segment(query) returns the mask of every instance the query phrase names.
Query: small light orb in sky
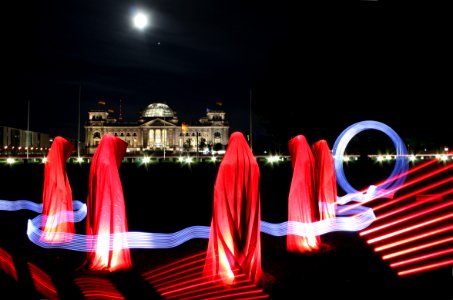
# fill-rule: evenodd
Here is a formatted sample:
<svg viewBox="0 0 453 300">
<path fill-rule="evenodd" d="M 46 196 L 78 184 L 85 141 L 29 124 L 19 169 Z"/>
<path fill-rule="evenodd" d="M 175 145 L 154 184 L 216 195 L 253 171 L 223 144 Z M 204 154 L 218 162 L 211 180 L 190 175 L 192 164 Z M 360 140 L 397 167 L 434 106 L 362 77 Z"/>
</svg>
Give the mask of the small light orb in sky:
<svg viewBox="0 0 453 300">
<path fill-rule="evenodd" d="M 141 30 L 145 28 L 148 24 L 148 16 L 142 12 L 138 12 L 133 18 L 133 22 L 135 27 Z"/>
</svg>

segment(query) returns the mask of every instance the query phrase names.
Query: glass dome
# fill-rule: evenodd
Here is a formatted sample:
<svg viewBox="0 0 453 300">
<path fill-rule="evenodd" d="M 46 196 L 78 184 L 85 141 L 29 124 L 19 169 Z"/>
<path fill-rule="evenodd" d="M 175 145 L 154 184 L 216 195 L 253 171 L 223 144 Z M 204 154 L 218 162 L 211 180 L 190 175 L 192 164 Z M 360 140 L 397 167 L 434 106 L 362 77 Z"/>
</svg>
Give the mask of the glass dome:
<svg viewBox="0 0 453 300">
<path fill-rule="evenodd" d="M 167 105 L 162 103 L 152 103 L 145 108 L 142 113 L 142 117 L 145 118 L 154 118 L 158 117 L 163 118 L 168 118 L 168 117 L 172 118 L 174 117 L 174 113 L 171 108 Z"/>
</svg>

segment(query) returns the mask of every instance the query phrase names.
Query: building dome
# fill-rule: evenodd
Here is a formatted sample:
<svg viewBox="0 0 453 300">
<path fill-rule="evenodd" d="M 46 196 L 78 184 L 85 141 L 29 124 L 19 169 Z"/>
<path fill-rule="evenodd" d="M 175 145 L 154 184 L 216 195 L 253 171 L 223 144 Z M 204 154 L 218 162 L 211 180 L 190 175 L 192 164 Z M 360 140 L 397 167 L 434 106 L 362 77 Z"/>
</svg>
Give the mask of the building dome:
<svg viewBox="0 0 453 300">
<path fill-rule="evenodd" d="M 174 113 L 172 109 L 167 105 L 163 103 L 153 103 L 149 105 L 143 110 L 143 111 L 141 115 L 143 118 L 172 118 L 174 117 Z"/>
</svg>

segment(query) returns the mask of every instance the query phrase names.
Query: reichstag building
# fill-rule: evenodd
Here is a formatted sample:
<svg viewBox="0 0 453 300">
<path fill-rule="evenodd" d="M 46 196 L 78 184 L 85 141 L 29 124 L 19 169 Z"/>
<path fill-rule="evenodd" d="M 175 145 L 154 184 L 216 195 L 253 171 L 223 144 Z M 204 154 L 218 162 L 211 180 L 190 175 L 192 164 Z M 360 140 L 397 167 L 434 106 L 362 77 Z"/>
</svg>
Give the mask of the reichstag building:
<svg viewBox="0 0 453 300">
<path fill-rule="evenodd" d="M 87 154 L 93 154 L 103 135 L 107 133 L 111 133 L 119 137 L 128 143 L 128 154 L 140 154 L 148 152 L 165 152 L 169 154 L 196 153 L 206 153 L 212 150 L 218 150 L 225 149 L 228 142 L 229 132 L 229 126 L 225 116 L 225 112 L 218 107 L 212 110 L 207 110 L 206 115 L 200 118 L 198 121 L 187 123 L 179 121 L 176 113 L 166 103 L 152 103 L 143 110 L 136 122 L 124 122 L 115 118 L 109 110 L 100 106 L 95 109 L 91 109 L 88 113 L 88 119 L 85 124 L 85 149 Z"/>
</svg>

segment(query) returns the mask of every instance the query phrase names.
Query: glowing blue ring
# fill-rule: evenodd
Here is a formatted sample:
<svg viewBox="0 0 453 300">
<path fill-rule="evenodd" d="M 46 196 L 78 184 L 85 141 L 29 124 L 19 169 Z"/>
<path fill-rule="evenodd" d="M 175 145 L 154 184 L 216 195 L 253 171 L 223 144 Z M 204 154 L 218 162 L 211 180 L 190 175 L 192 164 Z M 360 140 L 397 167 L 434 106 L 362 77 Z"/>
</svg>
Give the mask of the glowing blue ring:
<svg viewBox="0 0 453 300">
<path fill-rule="evenodd" d="M 404 143 L 395 131 L 385 124 L 375 121 L 362 121 L 354 124 L 345 129 L 339 136 L 336 141 L 333 148 L 333 154 L 337 181 L 344 191 L 348 193 L 355 193 L 359 192 L 350 185 L 345 176 L 343 166 L 343 157 L 345 149 L 351 139 L 357 134 L 364 130 L 373 129 L 381 131 L 388 135 L 393 142 L 396 149 L 396 162 L 393 171 L 384 184 L 378 187 L 379 190 L 389 190 L 401 186 L 406 179 L 406 173 L 408 169 L 407 149 Z M 395 180 L 389 180 L 393 178 L 398 178 Z"/>
</svg>

